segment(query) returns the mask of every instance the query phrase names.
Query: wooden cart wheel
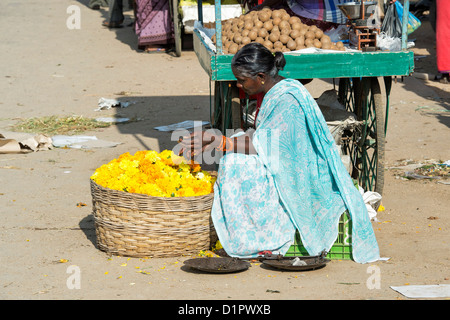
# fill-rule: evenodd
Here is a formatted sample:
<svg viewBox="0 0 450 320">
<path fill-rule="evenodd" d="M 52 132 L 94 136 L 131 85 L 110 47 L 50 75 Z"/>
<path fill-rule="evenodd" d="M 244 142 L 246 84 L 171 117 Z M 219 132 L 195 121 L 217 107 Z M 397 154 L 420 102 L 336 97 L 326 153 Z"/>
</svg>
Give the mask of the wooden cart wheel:
<svg viewBox="0 0 450 320">
<path fill-rule="evenodd" d="M 175 53 L 177 57 L 181 57 L 182 45 L 182 22 L 179 16 L 178 7 L 178 0 L 169 0 L 170 5 L 170 9 L 173 20 L 174 35 L 175 47 Z"/>
<path fill-rule="evenodd" d="M 359 121 L 363 121 L 361 128 L 352 133 L 344 140 L 344 152 L 350 156 L 353 167 L 352 176 L 365 191 L 373 191 L 377 192 L 381 195 L 383 191 L 384 179 L 385 128 L 384 115 L 380 86 L 377 78 L 372 77 L 368 78 L 340 79 L 339 84 L 339 101 L 346 106 L 347 110 L 354 113 Z"/>
<path fill-rule="evenodd" d="M 213 127 L 218 129 L 225 134 L 227 129 L 238 129 L 242 127 L 242 116 L 241 103 L 239 95 L 239 90 L 236 85 L 236 81 L 216 81 L 214 88 L 214 111 L 211 116 L 211 122 Z"/>
</svg>

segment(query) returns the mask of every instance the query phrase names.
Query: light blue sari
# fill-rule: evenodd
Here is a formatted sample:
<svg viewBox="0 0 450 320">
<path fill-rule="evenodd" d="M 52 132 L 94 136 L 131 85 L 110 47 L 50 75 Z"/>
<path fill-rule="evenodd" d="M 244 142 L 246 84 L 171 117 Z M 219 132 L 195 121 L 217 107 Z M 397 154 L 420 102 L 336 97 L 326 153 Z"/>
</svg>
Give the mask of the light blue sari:
<svg viewBox="0 0 450 320">
<path fill-rule="evenodd" d="M 267 250 L 284 255 L 292 244 L 296 228 L 299 232 L 303 244 L 310 255 L 318 255 L 324 250 L 329 251 L 337 238 L 339 218 L 345 210 L 349 211 L 353 229 L 352 234 L 353 260 L 360 263 L 366 263 L 379 259 L 379 250 L 366 207 L 360 193 L 354 185 L 339 156 L 337 147 L 320 110 L 315 101 L 299 81 L 290 79 L 285 79 L 276 84 L 265 96 L 257 120 L 257 128 L 253 136 L 253 143 L 258 155 L 249 155 L 229 153 L 221 158 L 211 215 L 219 239 L 225 250 L 230 256 L 244 258 L 257 257 L 261 251 Z"/>
</svg>

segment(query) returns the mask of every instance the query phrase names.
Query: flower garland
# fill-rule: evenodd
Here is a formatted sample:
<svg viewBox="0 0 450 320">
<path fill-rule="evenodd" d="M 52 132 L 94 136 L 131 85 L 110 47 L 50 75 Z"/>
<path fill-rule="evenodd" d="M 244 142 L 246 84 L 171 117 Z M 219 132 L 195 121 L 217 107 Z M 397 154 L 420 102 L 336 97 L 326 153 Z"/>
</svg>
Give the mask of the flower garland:
<svg viewBox="0 0 450 320">
<path fill-rule="evenodd" d="M 193 162 L 189 162 L 183 157 L 177 156 L 170 150 L 165 150 L 160 153 L 152 150 L 146 151 L 139 151 L 132 155 L 128 152 L 121 155 L 117 158 L 98 168 L 91 177 L 93 181 L 102 186 L 110 189 L 161 197 L 185 197 L 205 195 L 213 192 L 215 177 L 211 176 L 208 172 L 202 170 L 199 164 Z"/>
</svg>

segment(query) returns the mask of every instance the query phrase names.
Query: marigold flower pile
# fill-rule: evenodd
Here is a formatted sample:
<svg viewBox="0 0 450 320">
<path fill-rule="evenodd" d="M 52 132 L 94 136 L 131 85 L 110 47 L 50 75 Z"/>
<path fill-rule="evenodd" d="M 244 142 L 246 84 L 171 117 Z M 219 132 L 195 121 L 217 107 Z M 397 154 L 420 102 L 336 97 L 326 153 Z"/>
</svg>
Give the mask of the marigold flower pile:
<svg viewBox="0 0 450 320">
<path fill-rule="evenodd" d="M 101 186 L 111 189 L 160 197 L 185 197 L 205 195 L 213 192 L 215 177 L 211 176 L 207 171 L 202 170 L 200 165 L 175 154 L 170 150 L 165 150 L 160 153 L 152 150 L 147 151 L 139 151 L 132 155 L 128 152 L 123 154 L 98 168 L 91 177 L 92 180 Z"/>
</svg>

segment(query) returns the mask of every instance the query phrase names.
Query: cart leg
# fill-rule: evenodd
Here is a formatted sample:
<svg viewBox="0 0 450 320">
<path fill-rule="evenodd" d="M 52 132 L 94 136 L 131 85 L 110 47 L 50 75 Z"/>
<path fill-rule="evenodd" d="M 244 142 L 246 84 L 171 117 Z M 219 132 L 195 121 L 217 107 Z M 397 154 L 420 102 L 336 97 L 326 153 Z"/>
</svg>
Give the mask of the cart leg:
<svg viewBox="0 0 450 320">
<path fill-rule="evenodd" d="M 214 99 L 215 103 L 214 110 L 211 121 L 213 127 L 218 129 L 225 134 L 227 129 L 237 129 L 242 128 L 242 114 L 241 103 L 237 86 L 235 81 L 223 81 L 219 82 L 215 82 Z"/>
<path fill-rule="evenodd" d="M 174 35 L 175 47 L 175 53 L 177 57 L 181 57 L 182 45 L 182 25 L 178 10 L 178 0 L 169 0 L 171 13 L 173 20 Z"/>
<path fill-rule="evenodd" d="M 389 113 L 390 95 L 390 94 L 392 86 L 392 76 L 385 76 L 384 79 L 386 95 L 386 103 L 385 122 L 385 130 L 384 132 L 386 137 L 387 129 L 387 128 Z"/>
<path fill-rule="evenodd" d="M 345 106 L 346 110 L 355 114 L 356 118 L 360 121 L 362 117 L 361 110 L 361 82 L 360 78 L 341 78 L 339 81 L 338 99 L 341 104 Z M 342 140 L 342 148 L 343 153 L 350 156 L 350 160 L 352 165 L 352 169 L 350 173 L 352 178 L 359 181 L 359 171 L 360 162 L 358 159 L 358 150 L 357 143 L 360 139 L 360 131 L 355 132 L 346 130 L 343 135 Z"/>
<path fill-rule="evenodd" d="M 377 77 L 372 78 L 352 79 L 340 79 L 339 86 L 339 96 L 341 103 L 345 103 L 346 109 L 356 114 L 358 120 L 363 122 L 362 127 L 351 134 L 345 144 L 345 152 L 350 155 L 353 166 L 352 177 L 358 180 L 359 185 L 367 191 L 375 191 L 382 195 L 384 181 L 385 126 L 381 92 Z"/>
<path fill-rule="evenodd" d="M 359 144 L 359 157 L 361 161 L 360 172 L 360 183 L 365 190 L 369 190 L 377 192 L 381 195 L 384 187 L 384 176 L 385 132 L 384 109 L 379 83 L 377 78 L 363 78 L 363 86 L 362 101 L 361 105 L 364 124 L 363 126 L 361 140 Z"/>
</svg>

